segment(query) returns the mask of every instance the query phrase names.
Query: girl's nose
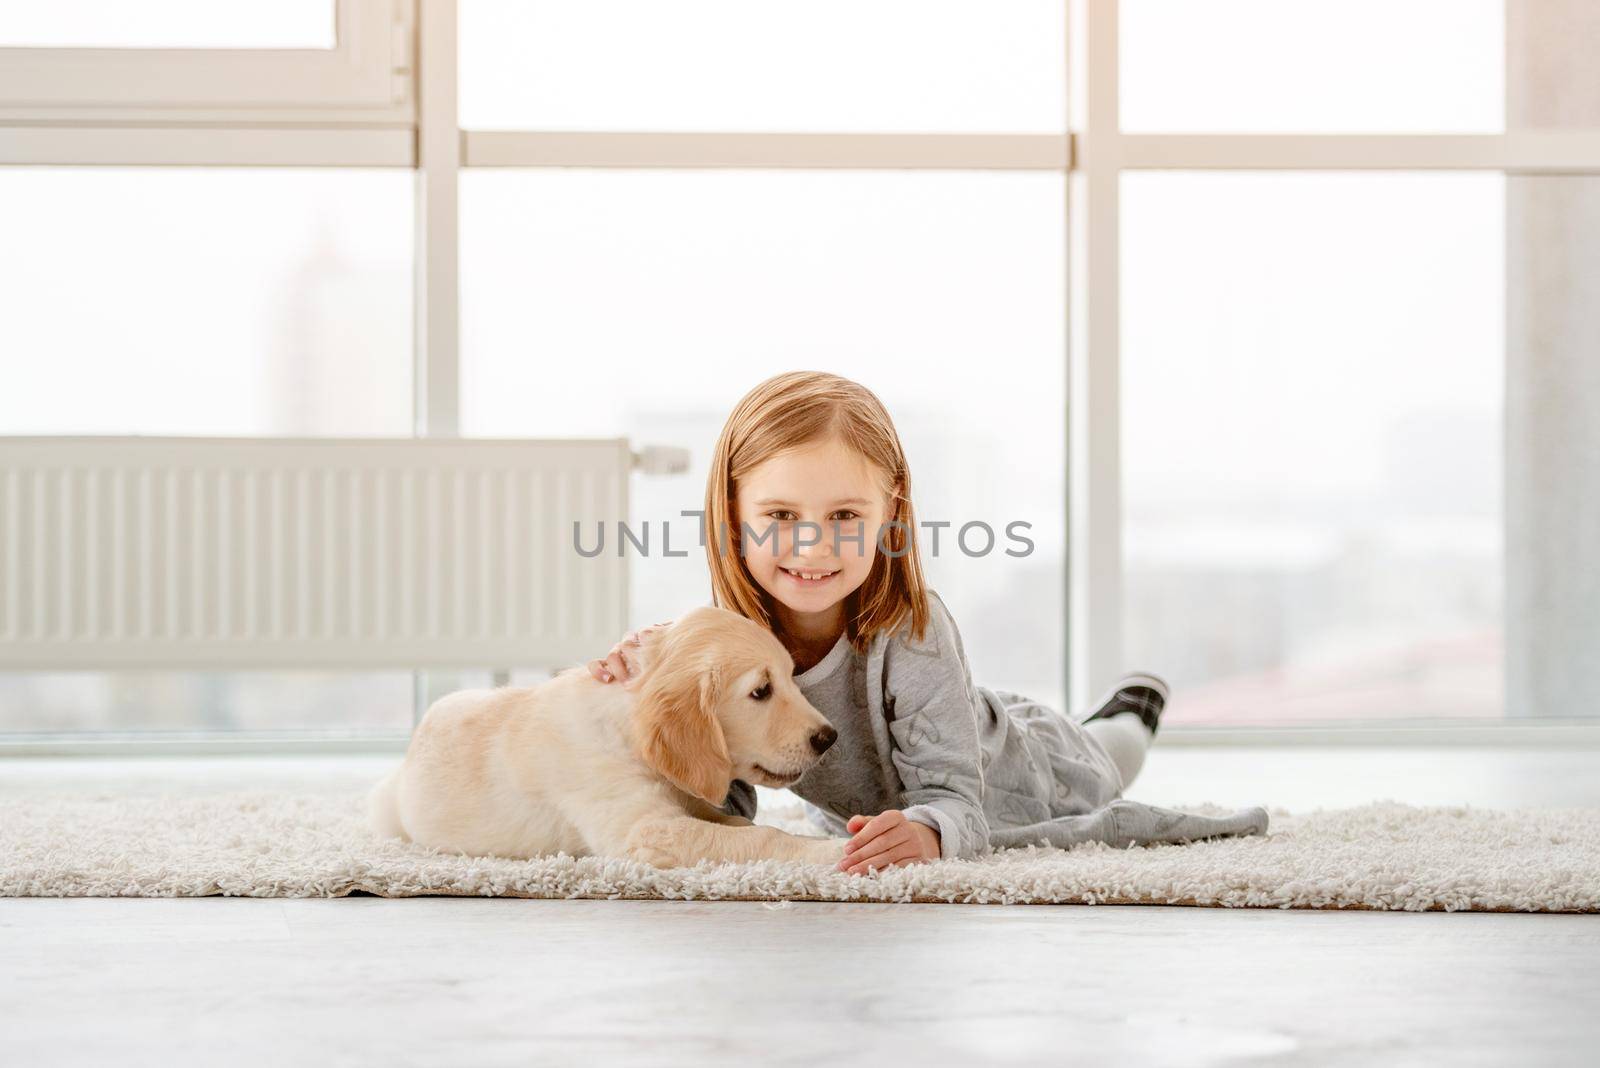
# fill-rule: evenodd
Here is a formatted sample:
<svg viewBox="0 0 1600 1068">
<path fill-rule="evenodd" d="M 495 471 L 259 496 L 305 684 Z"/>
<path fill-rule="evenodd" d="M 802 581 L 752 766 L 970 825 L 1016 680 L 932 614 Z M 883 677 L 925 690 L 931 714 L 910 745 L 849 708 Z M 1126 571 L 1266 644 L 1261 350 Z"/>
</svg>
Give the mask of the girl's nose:
<svg viewBox="0 0 1600 1068">
<path fill-rule="evenodd" d="M 814 559 L 835 556 L 834 534 L 825 526 L 820 525 L 820 531 L 808 528 L 796 533 L 794 544 L 794 552 L 796 556 L 808 559 Z"/>
</svg>

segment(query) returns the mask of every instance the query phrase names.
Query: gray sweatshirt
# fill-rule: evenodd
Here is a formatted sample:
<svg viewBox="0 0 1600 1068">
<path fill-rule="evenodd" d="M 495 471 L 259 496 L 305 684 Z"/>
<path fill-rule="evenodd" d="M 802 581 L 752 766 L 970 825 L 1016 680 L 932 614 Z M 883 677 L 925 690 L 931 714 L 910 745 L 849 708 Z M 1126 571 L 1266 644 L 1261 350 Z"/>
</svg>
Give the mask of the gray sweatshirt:
<svg viewBox="0 0 1600 1068">
<path fill-rule="evenodd" d="M 929 591 L 929 623 L 921 640 L 910 639 L 908 619 L 896 632 L 876 634 L 864 655 L 856 652 L 843 634 L 822 660 L 794 678 L 807 698 L 840 734 L 822 759 L 790 789 L 804 800 L 811 820 L 830 834 L 847 838 L 846 821 L 855 813 L 871 816 L 894 807 L 939 832 L 942 858 L 975 858 L 997 847 L 1036 843 L 1066 847 L 1084 841 L 1105 841 L 1117 845 L 1263 832 L 1267 824 L 1266 810 L 1252 807 L 1222 818 L 1181 813 L 1119 799 L 1123 788 L 1116 766 L 1101 745 L 1074 720 L 1017 694 L 974 685 L 958 628 L 941 597 Z M 723 810 L 754 819 L 757 794 L 747 782 L 735 780 Z"/>
</svg>

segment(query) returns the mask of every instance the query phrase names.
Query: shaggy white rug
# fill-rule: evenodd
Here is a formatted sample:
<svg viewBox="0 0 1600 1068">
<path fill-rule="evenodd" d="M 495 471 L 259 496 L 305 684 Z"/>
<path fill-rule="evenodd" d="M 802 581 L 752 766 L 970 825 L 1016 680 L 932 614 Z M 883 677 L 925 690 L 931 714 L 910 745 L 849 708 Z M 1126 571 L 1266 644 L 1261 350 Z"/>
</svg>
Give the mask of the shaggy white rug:
<svg viewBox="0 0 1600 1068">
<path fill-rule="evenodd" d="M 0 896 L 176 896 L 333 897 L 361 891 L 393 898 L 431 894 L 568 898 L 640 898 L 998 903 L 1130 903 L 1241 907 L 1600 912 L 1600 809 L 1487 810 L 1470 807 L 1415 807 L 1391 802 L 1297 815 L 1274 809 L 1269 835 L 1124 849 L 1094 843 L 1066 850 L 1037 846 L 1002 851 L 977 861 L 944 861 L 849 877 L 825 867 L 767 861 L 659 870 L 625 860 L 561 855 L 531 861 L 466 857 L 376 837 L 364 826 L 360 794 L 302 795 L 254 792 L 191 796 L 134 797 L 99 794 L 0 801 Z M 759 822 L 815 834 L 794 802 L 763 810 Z"/>
</svg>

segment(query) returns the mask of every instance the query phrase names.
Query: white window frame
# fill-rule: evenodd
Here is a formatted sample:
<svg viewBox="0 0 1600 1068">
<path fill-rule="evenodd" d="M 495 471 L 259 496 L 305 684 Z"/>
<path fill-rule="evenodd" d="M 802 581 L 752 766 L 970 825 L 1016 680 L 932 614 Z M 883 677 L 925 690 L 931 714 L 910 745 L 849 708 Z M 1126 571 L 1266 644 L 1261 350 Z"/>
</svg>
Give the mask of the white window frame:
<svg viewBox="0 0 1600 1068">
<path fill-rule="evenodd" d="M 1319 171 L 1412 169 L 1600 174 L 1600 130 L 1474 135 L 1123 134 L 1119 129 L 1118 0 L 1067 0 L 1070 79 L 1083 96 L 1074 133 L 1028 135 L 992 134 L 695 133 L 478 131 L 460 129 L 458 115 L 457 0 L 340 0 L 340 18 L 353 17 L 350 58 L 364 73 L 330 77 L 300 102 L 244 103 L 249 94 L 229 96 L 229 107 L 198 106 L 194 80 L 187 99 L 172 86 L 146 82 L 152 92 L 171 91 L 166 106 L 121 108 L 100 103 L 8 104 L 23 85 L 53 86 L 68 68 L 28 67 L 0 49 L 0 164 L 382 166 L 416 169 L 415 433 L 449 438 L 459 433 L 459 175 L 464 167 L 529 167 L 979 170 L 1048 170 L 1068 176 L 1063 245 L 1069 249 L 1066 440 L 1069 470 L 1067 619 L 1069 700 L 1079 708 L 1123 668 L 1122 482 L 1120 448 L 1120 177 L 1127 171 L 1174 169 Z M 64 63 L 113 63 L 103 50 L 83 50 Z M 377 54 L 386 56 L 391 98 L 383 104 Z M 1226 731 L 1215 736 L 1233 745 L 1252 732 Z M 1365 733 L 1379 743 L 1412 728 Z M 378 9 L 391 32 L 387 49 L 381 46 Z M 328 88 L 341 86 L 360 95 L 336 100 Z M 200 59 L 185 78 L 209 69 Z"/>
<path fill-rule="evenodd" d="M 0 123 L 103 122 L 113 124 L 132 122 L 182 123 L 335 122 L 411 124 L 410 0 L 335 0 L 335 46 L 329 49 L 0 48 Z"/>
</svg>

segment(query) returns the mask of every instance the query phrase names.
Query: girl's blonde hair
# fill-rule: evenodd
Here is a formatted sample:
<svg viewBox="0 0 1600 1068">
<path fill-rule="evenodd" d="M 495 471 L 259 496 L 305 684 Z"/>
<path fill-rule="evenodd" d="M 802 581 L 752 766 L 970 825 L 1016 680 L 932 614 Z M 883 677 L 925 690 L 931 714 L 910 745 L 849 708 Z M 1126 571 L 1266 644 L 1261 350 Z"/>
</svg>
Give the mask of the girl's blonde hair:
<svg viewBox="0 0 1600 1068">
<path fill-rule="evenodd" d="M 827 372 L 795 371 L 773 376 L 752 389 L 733 409 L 716 443 L 708 477 L 704 523 L 714 605 L 730 609 L 773 629 L 771 597 L 755 583 L 739 550 L 739 531 L 733 518 L 737 482 L 771 457 L 798 448 L 837 439 L 882 471 L 891 505 L 879 545 L 882 549 L 863 585 L 846 599 L 846 633 L 854 649 L 863 653 L 874 634 L 896 628 L 909 616 L 914 639 L 921 640 L 928 620 L 926 588 L 915 531 L 909 472 L 902 447 L 890 417 L 876 394 L 854 381 Z"/>
</svg>

